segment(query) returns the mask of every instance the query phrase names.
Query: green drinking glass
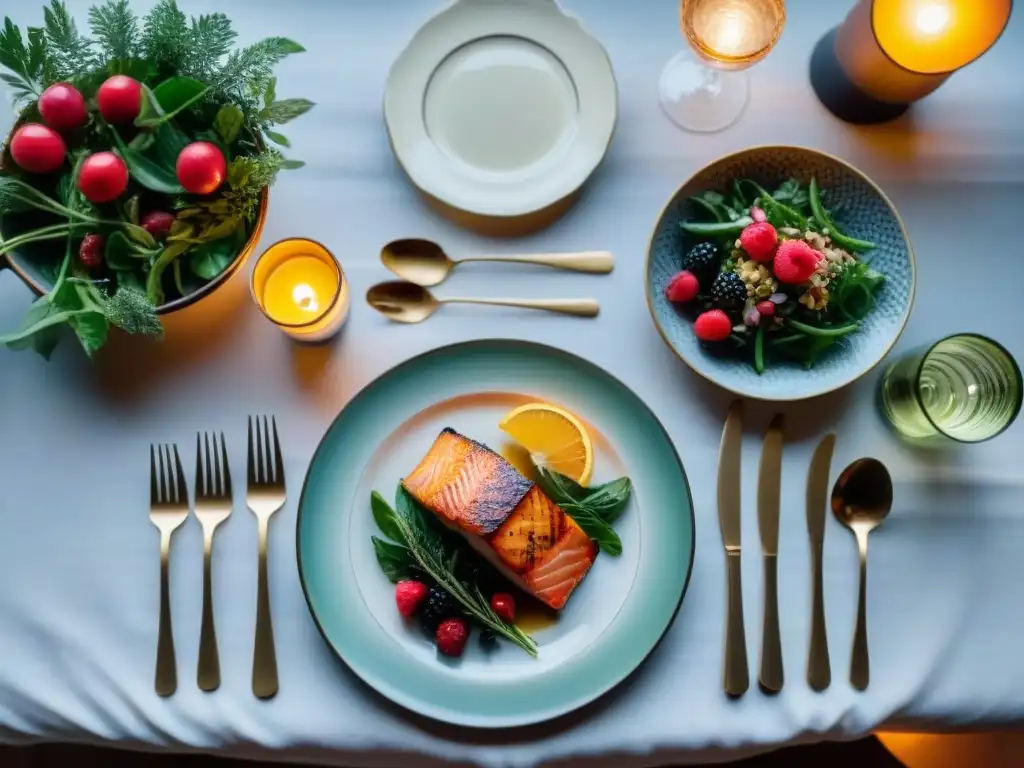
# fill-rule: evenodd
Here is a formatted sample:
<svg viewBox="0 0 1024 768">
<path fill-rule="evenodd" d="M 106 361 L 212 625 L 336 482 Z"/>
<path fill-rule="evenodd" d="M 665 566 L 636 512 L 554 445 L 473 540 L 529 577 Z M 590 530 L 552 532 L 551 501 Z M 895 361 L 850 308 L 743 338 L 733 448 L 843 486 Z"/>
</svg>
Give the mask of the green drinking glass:
<svg viewBox="0 0 1024 768">
<path fill-rule="evenodd" d="M 1021 409 L 1024 387 L 1020 368 L 1008 351 L 993 340 L 977 334 L 957 334 L 914 350 L 888 367 L 883 376 L 880 389 L 880 408 L 898 435 L 911 442 L 932 447 L 953 442 L 976 443 L 993 438 L 1011 425 Z"/>
</svg>

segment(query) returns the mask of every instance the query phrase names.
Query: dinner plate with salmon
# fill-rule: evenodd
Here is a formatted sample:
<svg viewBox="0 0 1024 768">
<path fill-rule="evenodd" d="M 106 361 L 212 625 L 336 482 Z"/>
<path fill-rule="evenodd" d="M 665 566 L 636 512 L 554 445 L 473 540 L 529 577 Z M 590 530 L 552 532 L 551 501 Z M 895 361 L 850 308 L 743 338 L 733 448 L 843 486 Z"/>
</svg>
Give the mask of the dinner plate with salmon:
<svg viewBox="0 0 1024 768">
<path fill-rule="evenodd" d="M 664 638 L 681 607 L 692 566 L 695 537 L 691 495 L 678 454 L 658 419 L 625 385 L 590 362 L 549 346 L 509 340 L 484 340 L 441 347 L 400 364 L 362 389 L 336 417 L 313 457 L 300 499 L 296 538 L 300 579 L 312 616 L 328 644 L 355 674 L 384 696 L 418 714 L 452 724 L 485 728 L 513 727 L 553 719 L 591 703 L 633 673 Z"/>
</svg>

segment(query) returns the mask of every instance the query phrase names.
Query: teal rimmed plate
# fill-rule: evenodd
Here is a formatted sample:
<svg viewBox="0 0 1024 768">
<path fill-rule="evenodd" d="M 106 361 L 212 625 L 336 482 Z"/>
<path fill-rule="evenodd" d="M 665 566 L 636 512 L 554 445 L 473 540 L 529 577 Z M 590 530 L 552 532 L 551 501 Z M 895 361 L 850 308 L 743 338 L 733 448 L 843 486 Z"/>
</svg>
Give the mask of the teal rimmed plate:
<svg viewBox="0 0 1024 768">
<path fill-rule="evenodd" d="M 625 679 L 644 661 L 667 631 L 680 607 L 692 567 L 695 538 L 692 502 L 684 470 L 669 437 L 650 409 L 622 383 L 590 362 L 548 346 L 508 340 L 482 340 L 439 348 L 400 364 L 361 390 L 334 420 L 313 457 L 300 499 L 296 538 L 300 579 L 311 613 L 328 643 L 353 672 L 382 695 L 423 716 L 458 725 L 489 728 L 520 726 L 552 719 L 588 704 Z M 540 646 L 536 660 L 503 640 L 491 653 L 481 649 L 474 634 L 463 658 L 455 661 L 441 657 L 415 623 L 404 622 L 395 609 L 393 588 L 376 563 L 369 536 L 378 534 L 368 504 L 372 489 L 391 499 L 400 478 L 416 464 L 442 427 L 449 426 L 500 451 L 507 440 L 496 425 L 510 408 L 534 400 L 550 401 L 572 412 L 586 424 L 595 444 L 594 484 L 627 474 L 635 485 L 630 505 L 616 526 L 625 550 L 619 558 L 601 554 L 555 624 L 531 631 Z"/>
</svg>

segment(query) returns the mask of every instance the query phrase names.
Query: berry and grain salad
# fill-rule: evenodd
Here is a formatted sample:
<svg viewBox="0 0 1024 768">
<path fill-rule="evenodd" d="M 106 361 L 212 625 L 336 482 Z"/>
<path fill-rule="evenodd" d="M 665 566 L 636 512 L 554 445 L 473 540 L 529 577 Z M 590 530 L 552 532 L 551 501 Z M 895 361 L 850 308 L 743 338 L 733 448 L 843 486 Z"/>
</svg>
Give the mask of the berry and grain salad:
<svg viewBox="0 0 1024 768">
<path fill-rule="evenodd" d="M 815 177 L 806 186 L 791 178 L 771 193 L 751 179 L 735 179 L 726 193 L 707 191 L 689 200 L 702 216 L 684 221 L 680 227 L 699 242 L 688 239 L 680 270 L 665 287 L 666 298 L 694 316 L 694 332 L 707 349 L 748 359 L 759 374 L 774 360 L 798 361 L 809 369 L 824 351 L 856 331 L 875 307 L 875 296 L 886 280 L 861 257 L 875 247 L 874 243 L 844 234 L 833 220 L 842 201 L 829 201 L 833 208 L 827 208 Z"/>
</svg>

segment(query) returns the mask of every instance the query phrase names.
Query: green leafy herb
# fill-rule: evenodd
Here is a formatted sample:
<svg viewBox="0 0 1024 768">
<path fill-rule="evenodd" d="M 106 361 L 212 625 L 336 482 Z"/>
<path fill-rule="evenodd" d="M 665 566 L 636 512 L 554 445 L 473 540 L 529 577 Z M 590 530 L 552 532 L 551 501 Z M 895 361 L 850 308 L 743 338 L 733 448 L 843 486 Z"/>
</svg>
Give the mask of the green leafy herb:
<svg viewBox="0 0 1024 768">
<path fill-rule="evenodd" d="M 113 0 L 102 5 L 90 8 L 89 15 L 90 28 L 106 60 L 120 61 L 133 59 L 139 52 L 139 36 L 138 21 L 128 5 L 128 0 Z"/>
<path fill-rule="evenodd" d="M 545 468 L 537 467 L 535 471 L 536 480 L 541 489 L 566 512 L 603 551 L 616 557 L 622 553 L 621 540 L 611 524 L 618 519 L 628 504 L 632 489 L 630 480 L 624 477 L 600 486 L 585 488 L 566 476 Z"/>
<path fill-rule="evenodd" d="M 244 123 L 245 118 L 243 112 L 236 105 L 231 104 L 222 106 L 216 116 L 214 122 L 214 128 L 224 143 L 228 145 L 233 144 L 238 137 Z"/>
<path fill-rule="evenodd" d="M 73 19 L 67 10 L 66 5 L 59 0 L 51 0 L 50 5 L 43 8 L 46 55 L 46 62 L 44 70 L 44 85 L 48 86 L 54 83 L 65 80 L 74 80 L 86 70 L 90 70 L 100 64 L 92 41 L 81 36 Z"/>
<path fill-rule="evenodd" d="M 27 32 L 27 42 L 22 36 L 20 29 L 9 18 L 5 18 L 3 27 L 0 31 L 0 64 L 11 72 L 0 74 L 0 78 L 12 89 L 13 98 L 16 105 L 35 99 L 41 94 L 46 62 L 45 49 L 45 33 L 39 28 L 29 28 Z"/>
<path fill-rule="evenodd" d="M 431 579 L 459 603 L 464 611 L 485 627 L 509 640 L 534 658 L 537 654 L 537 643 L 516 626 L 501 619 L 493 610 L 478 585 L 465 580 L 459 575 L 457 568 L 463 545 L 453 543 L 453 539 L 435 528 L 429 517 L 399 483 L 394 509 L 375 491 L 371 493 L 371 509 L 378 526 L 385 535 L 405 545 L 389 543 L 371 536 L 379 564 L 387 577 L 395 582 L 413 566 Z"/>
<path fill-rule="evenodd" d="M 418 570 L 416 562 L 408 548 L 403 546 L 384 541 L 372 535 L 371 537 L 377 560 L 386 577 L 393 583 L 410 577 Z"/>
</svg>

